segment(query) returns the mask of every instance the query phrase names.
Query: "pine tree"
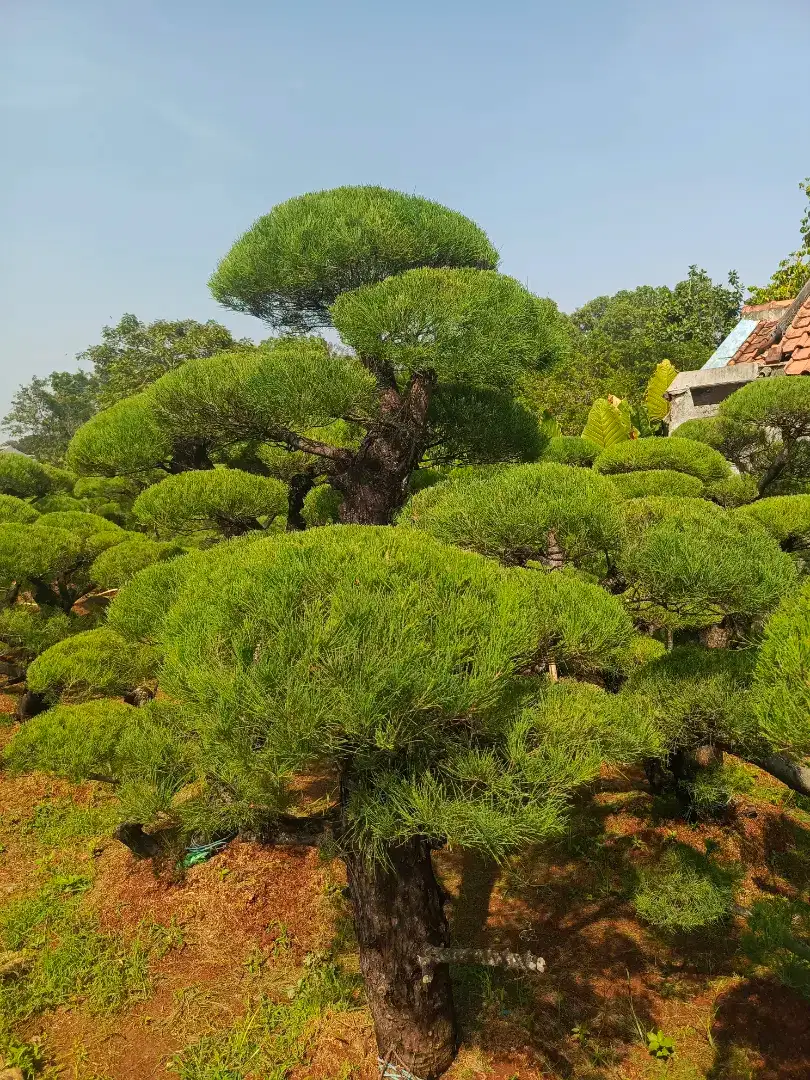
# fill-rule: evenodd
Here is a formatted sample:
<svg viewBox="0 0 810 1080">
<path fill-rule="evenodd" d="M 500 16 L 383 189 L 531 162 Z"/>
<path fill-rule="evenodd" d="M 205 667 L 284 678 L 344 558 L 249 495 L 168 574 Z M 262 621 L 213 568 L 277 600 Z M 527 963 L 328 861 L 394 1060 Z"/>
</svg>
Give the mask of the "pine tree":
<svg viewBox="0 0 810 1080">
<path fill-rule="evenodd" d="M 422 464 L 533 460 L 545 443 L 532 413 L 516 400 L 526 374 L 544 369 L 564 354 L 568 340 L 564 322 L 552 301 L 540 299 L 494 269 L 498 258 L 482 231 L 466 218 L 427 200 L 377 188 L 343 188 L 290 200 L 260 219 L 223 260 L 211 283 L 215 297 L 230 307 L 262 317 L 275 329 L 299 334 L 272 338 L 257 348 L 192 359 L 161 377 L 145 391 L 102 412 L 75 434 L 67 458 L 78 472 L 130 476 L 160 469 L 170 473 L 207 469 L 219 463 L 277 477 L 279 464 L 267 448 L 296 455 L 297 468 L 284 477 L 290 489 L 289 527 L 301 527 L 303 499 L 314 484 L 326 482 L 340 495 L 339 518 L 344 523 L 387 524 L 407 499 L 411 477 Z M 342 348 L 301 333 L 329 325 L 341 335 Z"/>
<path fill-rule="evenodd" d="M 500 565 L 412 530 L 342 526 L 256 538 L 245 536 L 144 569 L 122 587 L 109 612 L 109 630 L 131 644 L 118 655 L 152 648 L 161 655 L 158 677 L 163 699 L 134 710 L 114 700 L 58 705 L 21 728 L 5 756 L 10 768 L 44 767 L 71 776 L 104 776 L 114 782 L 128 821 L 118 835 L 151 851 L 148 827 L 158 815 L 187 833 L 221 836 L 243 829 L 266 841 L 332 842 L 346 864 L 363 974 L 382 1059 L 430 1080 L 451 1065 L 457 1038 L 447 963 L 448 929 L 430 852 L 447 843 L 498 856 L 561 831 L 570 797 L 607 762 L 629 762 L 655 750 L 655 732 L 643 723 L 617 722 L 616 698 L 593 685 L 571 681 L 553 685 L 544 674 L 550 662 L 586 674 L 612 667 L 633 636 L 621 603 L 593 584 Z M 98 661 L 110 643 L 90 634 L 56 647 L 36 662 L 42 686 L 67 685 L 85 696 L 94 666 L 120 690 L 133 676 Z M 300 778 L 315 772 L 334 778 L 331 808 L 313 817 L 299 800 Z"/>
</svg>

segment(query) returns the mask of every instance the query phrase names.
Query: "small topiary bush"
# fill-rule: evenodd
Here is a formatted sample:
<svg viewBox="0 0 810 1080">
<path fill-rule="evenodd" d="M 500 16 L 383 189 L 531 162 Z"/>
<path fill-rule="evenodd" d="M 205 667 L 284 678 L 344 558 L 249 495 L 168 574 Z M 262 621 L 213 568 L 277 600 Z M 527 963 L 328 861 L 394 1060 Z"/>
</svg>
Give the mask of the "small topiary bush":
<svg viewBox="0 0 810 1080">
<path fill-rule="evenodd" d="M 287 510 L 287 491 L 285 485 L 275 479 L 254 475 L 237 469 L 218 468 L 211 470 L 187 472 L 168 477 L 160 483 L 147 488 L 135 501 L 133 512 L 142 523 L 165 535 L 212 531 L 228 537 L 239 535 L 251 529 L 257 529 Z"/>
<path fill-rule="evenodd" d="M 681 497 L 700 498 L 704 491 L 704 483 L 697 477 L 669 469 L 652 469 L 635 472 L 613 474 L 611 478 L 620 495 L 627 499 L 632 499 L 650 496 Z"/>
<path fill-rule="evenodd" d="M 600 450 L 594 443 L 577 436 L 556 436 L 551 438 L 541 455 L 541 460 L 574 466 L 591 467 Z"/>
<path fill-rule="evenodd" d="M 43 464 L 21 453 L 0 452 L 0 493 L 11 495 L 25 499 L 45 495 L 53 489 L 54 482 Z"/>
<path fill-rule="evenodd" d="M 622 541 L 622 527 L 616 492 L 611 482 L 589 470 L 551 463 L 539 463 L 502 468 L 478 478 L 472 474 L 453 479 L 417 494 L 401 516 L 401 523 L 427 532 L 437 538 L 513 564 L 545 559 L 559 565 L 570 560 L 575 563 L 619 549 Z"/>
<path fill-rule="evenodd" d="M 37 520 L 40 512 L 29 503 L 13 495 L 0 494 L 0 523 L 30 524 Z"/>
<path fill-rule="evenodd" d="M 704 496 L 723 507 L 731 509 L 751 503 L 758 497 L 758 486 L 755 478 L 749 475 L 741 474 L 734 474 L 724 479 L 710 482 L 705 486 Z"/>
<path fill-rule="evenodd" d="M 656 864 L 639 871 L 639 884 L 633 898 L 635 909 L 640 918 L 657 929 L 667 932 L 686 933 L 701 930 L 728 919 L 732 913 L 735 901 L 737 875 L 713 862 L 687 845 L 678 843 L 668 848 Z"/>
<path fill-rule="evenodd" d="M 102 589 L 118 589 L 142 569 L 155 563 L 168 560 L 183 554 L 183 550 L 178 544 L 171 542 L 158 542 L 145 537 L 122 542 L 101 553 L 91 566 L 91 575 L 98 586 Z"/>
<path fill-rule="evenodd" d="M 759 522 L 785 550 L 794 551 L 807 549 L 810 545 L 810 494 L 797 494 L 771 497 L 762 499 L 739 510 L 739 512 Z"/>
<path fill-rule="evenodd" d="M 37 693 L 53 695 L 67 693 L 75 697 L 90 694 L 98 696 L 123 694 L 154 675 L 157 663 L 157 654 L 149 647 L 129 644 L 110 628 L 101 627 L 73 635 L 50 647 L 34 660 L 28 668 L 27 679 L 29 689 Z"/>
<path fill-rule="evenodd" d="M 705 483 L 726 478 L 732 473 L 729 464 L 719 452 L 704 444 L 685 439 L 647 438 L 624 441 L 609 447 L 601 452 L 594 462 L 594 469 L 605 474 L 626 473 L 654 469 L 666 469 L 688 474 L 696 477 Z"/>
</svg>

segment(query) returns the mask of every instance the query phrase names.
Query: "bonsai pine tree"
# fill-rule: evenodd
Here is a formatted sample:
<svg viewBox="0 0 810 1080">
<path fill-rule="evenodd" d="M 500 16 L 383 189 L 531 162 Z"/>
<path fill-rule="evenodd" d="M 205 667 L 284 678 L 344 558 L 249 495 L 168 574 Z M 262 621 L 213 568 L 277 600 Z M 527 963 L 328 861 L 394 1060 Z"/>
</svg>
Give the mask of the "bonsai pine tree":
<svg viewBox="0 0 810 1080">
<path fill-rule="evenodd" d="M 16 497 L 28 501 L 47 494 L 54 489 L 54 481 L 46 467 L 38 461 L 21 453 L 0 452 L 0 493 Z"/>
<path fill-rule="evenodd" d="M 336 526 L 251 540 L 244 536 L 143 570 L 122 588 L 109 611 L 109 628 L 132 643 L 156 648 L 162 656 L 158 681 L 169 700 L 125 713 L 116 700 L 105 723 L 102 701 L 58 707 L 25 726 L 10 745 L 6 762 L 13 768 L 47 767 L 80 775 L 104 773 L 127 789 L 127 812 L 146 828 L 158 812 L 184 830 L 219 835 L 246 828 L 268 841 L 331 837 L 345 862 L 363 972 L 381 1060 L 427 1080 L 440 1076 L 453 1060 L 457 1036 L 447 964 L 447 926 L 430 850 L 448 842 L 498 856 L 561 830 L 570 796 L 607 761 L 629 761 L 654 751 L 654 732 L 630 718 L 618 724 L 614 696 L 590 685 L 549 682 L 541 672 L 543 659 L 597 672 L 630 642 L 633 628 L 619 601 L 591 584 L 514 568 L 441 543 L 415 530 Z M 334 777 L 331 809 L 312 818 L 297 801 L 296 778 L 316 770 Z M 84 731 L 80 752 L 72 743 L 77 730 Z"/>
<path fill-rule="evenodd" d="M 810 479 L 810 452 L 807 439 L 810 434 L 810 386 L 805 378 L 792 376 L 758 379 L 741 388 L 721 403 L 717 417 L 689 421 L 676 429 L 675 437 L 701 442 L 717 449 L 745 475 L 753 479 L 758 497 L 804 492 Z"/>
</svg>

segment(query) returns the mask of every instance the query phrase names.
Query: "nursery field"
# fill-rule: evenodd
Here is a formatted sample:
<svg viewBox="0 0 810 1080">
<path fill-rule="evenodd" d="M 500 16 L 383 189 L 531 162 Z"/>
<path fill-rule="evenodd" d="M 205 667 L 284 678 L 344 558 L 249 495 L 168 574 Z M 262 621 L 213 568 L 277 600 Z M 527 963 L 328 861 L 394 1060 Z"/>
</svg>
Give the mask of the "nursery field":
<svg viewBox="0 0 810 1080">
<path fill-rule="evenodd" d="M 497 866 L 479 856 L 440 852 L 434 861 L 447 897 L 453 938 L 457 944 L 530 949 L 547 959 L 546 974 L 521 974 L 468 965 L 453 972 L 463 1045 L 448 1076 L 456 1080 L 656 1080 L 800 1080 L 810 1074 L 810 1011 L 800 996 L 780 982 L 744 940 L 750 906 L 806 898 L 810 884 L 810 815 L 795 797 L 754 768 L 740 768 L 728 817 L 721 825 L 686 825 L 649 794 L 642 775 L 607 775 L 578 806 L 565 839 Z M 379 1076 L 370 1016 L 365 1008 L 340 863 L 307 850 L 236 841 L 205 862 L 185 870 L 138 861 L 110 836 L 110 799 L 97 783 L 74 785 L 39 774 L 0 778 L 0 925 L 7 946 L 24 944 L 36 967 L 25 992 L 34 1011 L 5 1043 L 7 1064 L 20 1063 L 23 1076 L 80 1080 L 132 1080 L 168 1076 L 189 1080 L 344 1080 Z M 657 932 L 639 918 L 633 902 L 641 872 L 681 843 L 740 873 L 734 884 L 737 915 L 719 930 L 672 934 Z M 647 1032 L 671 1038 L 674 1052 L 662 1060 L 652 1056 Z M 15 1010 L 5 982 L 0 1013 Z"/>
<path fill-rule="evenodd" d="M 681 384 L 671 355 L 704 364 L 741 313 L 738 283 L 719 287 L 694 267 L 679 286 L 599 299 L 571 317 L 498 270 L 498 253 L 474 221 L 425 198 L 368 186 L 305 194 L 276 206 L 236 241 L 208 283 L 219 304 L 261 318 L 274 335 L 256 345 L 212 324 L 122 321 L 86 353 L 94 374 L 51 383 L 82 393 L 80 416 L 0 449 L 0 1067 L 0 1080 L 347 1080 L 350 1076 L 398 1080 L 798 1080 L 810 1074 L 810 383 L 779 357 L 810 328 L 810 281 L 778 308 L 759 376 L 726 394 L 712 414 L 676 423 L 669 403 Z M 621 367 L 608 340 L 645 318 L 629 347 L 621 398 L 585 380 L 557 413 L 545 406 L 565 367 L 590 355 L 606 379 Z M 710 309 L 723 318 L 696 337 Z"/>
</svg>

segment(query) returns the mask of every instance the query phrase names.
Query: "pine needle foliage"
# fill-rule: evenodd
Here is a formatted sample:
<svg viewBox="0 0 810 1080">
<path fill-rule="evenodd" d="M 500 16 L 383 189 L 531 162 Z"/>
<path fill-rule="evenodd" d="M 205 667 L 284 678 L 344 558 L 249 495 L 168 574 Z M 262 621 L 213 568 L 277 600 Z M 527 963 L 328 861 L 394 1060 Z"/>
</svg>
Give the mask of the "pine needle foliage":
<svg viewBox="0 0 810 1080">
<path fill-rule="evenodd" d="M 342 526 L 248 542 L 238 541 L 145 570 L 124 588 L 110 608 L 110 624 L 158 641 L 164 656 L 160 686 L 179 703 L 194 726 L 195 769 L 229 791 L 228 801 L 208 810 L 218 829 L 273 815 L 293 797 L 288 784 L 297 773 L 316 767 L 336 767 L 350 783 L 347 833 L 369 853 L 413 835 L 441 837 L 501 854 L 515 844 L 558 829 L 570 791 L 592 774 L 593 753 L 569 760 L 567 772 L 549 789 L 550 760 L 572 756 L 553 747 L 564 726 L 549 734 L 527 699 L 540 660 L 552 656 L 564 668 L 599 668 L 630 640 L 633 630 L 619 603 L 597 587 L 573 580 L 500 567 L 495 563 L 444 545 L 415 531 Z M 160 588 L 158 577 L 176 576 L 174 586 Z"/>
<path fill-rule="evenodd" d="M 621 496 L 626 499 L 633 499 L 652 496 L 700 498 L 704 490 L 704 483 L 695 476 L 669 469 L 652 469 L 633 472 L 611 474 L 611 480 Z"/>
<path fill-rule="evenodd" d="M 38 656 L 27 669 L 27 682 L 30 690 L 53 697 L 65 694 L 74 700 L 86 696 L 113 696 L 125 693 L 151 678 L 156 668 L 157 655 L 153 649 L 130 643 L 105 626 L 75 634 L 53 645 Z"/>
<path fill-rule="evenodd" d="M 639 617 L 645 617 L 659 625 L 704 627 L 728 615 L 744 621 L 767 615 L 794 586 L 798 576 L 792 560 L 760 524 L 738 514 L 727 512 L 705 500 L 649 497 L 627 501 L 624 508 L 627 541 L 618 558 L 618 567 L 628 586 L 624 599 Z"/>
<path fill-rule="evenodd" d="M 402 385 L 416 372 L 433 371 L 441 381 L 462 382 L 474 387 L 516 388 L 525 372 L 541 370 L 561 355 L 568 341 L 554 302 L 535 297 L 515 280 L 497 272 L 468 269 L 423 269 L 412 271 L 341 294 L 331 308 L 333 321 L 344 341 L 359 353 L 394 371 Z"/>
<path fill-rule="evenodd" d="M 32 524 L 39 516 L 39 511 L 28 502 L 14 495 L 0 494 L 0 523 Z"/>
<path fill-rule="evenodd" d="M 608 447 L 594 461 L 596 471 L 606 474 L 623 473 L 654 469 L 667 469 L 692 475 L 705 482 L 724 479 L 731 471 L 728 463 L 719 452 L 704 444 L 686 439 L 647 438 L 630 440 Z"/>
<path fill-rule="evenodd" d="M 767 497 L 743 508 L 738 512 L 759 522 L 781 546 L 784 550 L 793 551 L 806 550 L 810 545 L 810 495 L 804 494 Z"/>
<path fill-rule="evenodd" d="M 236 242 L 209 282 L 214 298 L 225 306 L 257 316 L 272 324 L 299 332 L 330 324 L 329 307 L 342 292 L 418 267 L 472 267 L 494 270 L 499 257 L 481 229 L 462 215 L 427 199 L 377 187 L 345 187 L 303 195 L 280 204 L 260 219 Z"/>
<path fill-rule="evenodd" d="M 21 604 L 0 610 L 0 641 L 4 647 L 25 665 L 36 656 L 79 629 L 80 621 L 78 617 L 72 617 L 60 612 L 56 613 Z"/>
<path fill-rule="evenodd" d="M 131 476 L 150 471 L 168 462 L 172 453 L 171 441 L 156 417 L 150 401 L 146 394 L 139 394 L 125 399 L 98 413 L 78 429 L 71 441 L 67 453 L 68 464 L 78 473 L 108 477 Z"/>
<path fill-rule="evenodd" d="M 0 452 L 0 493 L 26 499 L 44 495 L 53 489 L 54 482 L 43 464 L 21 453 Z"/>
<path fill-rule="evenodd" d="M 800 438 L 810 436 L 810 381 L 802 378 L 777 378 L 757 379 L 743 387 L 722 402 L 719 411 L 720 420 L 753 428 L 759 431 L 765 428 L 777 428 L 783 442 L 793 443 Z"/>
<path fill-rule="evenodd" d="M 536 417 L 527 407 L 508 394 L 489 388 L 478 388 L 457 384 L 439 384 L 432 393 L 429 409 L 430 442 L 424 454 L 433 467 L 531 461 L 539 458 L 548 442 Z"/>
<path fill-rule="evenodd" d="M 118 589 L 142 569 L 155 563 L 166 561 L 183 554 L 183 549 L 175 542 L 157 542 L 144 537 L 140 539 L 127 540 L 101 553 L 93 562 L 90 573 L 93 580 L 101 590 Z"/>
<path fill-rule="evenodd" d="M 345 416 L 372 417 L 376 414 L 376 385 L 373 376 L 353 357 L 334 350 L 321 337 L 287 338 L 266 342 L 261 348 L 193 360 L 162 377 L 150 388 L 149 399 L 162 430 L 172 435 L 210 439 L 221 444 L 249 439 L 268 440 L 281 428 L 301 431 L 321 427 Z"/>
<path fill-rule="evenodd" d="M 634 896 L 634 905 L 639 916 L 655 928 L 665 932 L 686 933 L 698 931 L 728 919 L 732 915 L 735 899 L 738 875 L 714 862 L 706 856 L 685 844 L 673 844 L 666 850 L 657 863 L 642 870 L 638 888 Z"/>
<path fill-rule="evenodd" d="M 668 754 L 681 750 L 689 750 L 706 745 L 717 745 L 743 753 L 752 751 L 759 746 L 759 735 L 745 692 L 751 682 L 756 656 L 749 650 L 708 649 L 693 645 L 678 647 L 630 673 L 628 680 L 618 696 L 619 707 L 628 715 L 638 715 L 658 733 L 659 743 Z"/>
<path fill-rule="evenodd" d="M 443 540 L 513 564 L 524 564 L 529 560 L 548 560 L 550 551 L 561 550 L 563 560 L 577 563 L 602 555 L 615 556 L 621 545 L 623 536 L 622 519 L 617 507 L 618 497 L 611 481 L 589 470 L 551 463 L 511 466 L 479 479 L 463 476 L 419 493 L 411 500 L 400 521 Z"/>
<path fill-rule="evenodd" d="M 287 489 L 279 480 L 253 475 L 238 469 L 216 468 L 212 470 L 188 472 L 168 477 L 160 483 L 151 486 L 139 495 L 133 506 L 134 515 L 141 523 L 163 536 L 208 531 L 225 537 L 236 536 L 268 523 L 287 510 Z"/>
<path fill-rule="evenodd" d="M 785 598 L 766 624 L 754 678 L 753 708 L 763 735 L 774 749 L 800 755 L 810 754 L 810 686 L 807 679 L 810 666 L 810 583 L 805 582 L 795 594 Z"/>
<path fill-rule="evenodd" d="M 85 540 L 100 534 L 109 534 L 110 539 L 123 540 L 126 532 L 113 522 L 94 514 L 78 511 L 63 511 L 43 514 L 34 522 L 34 527 L 62 530 L 69 532 Z"/>
<path fill-rule="evenodd" d="M 588 440 L 577 436 L 565 436 L 559 435 L 551 438 L 543 451 L 541 456 L 543 461 L 554 462 L 561 464 L 586 468 L 592 465 L 600 450 L 595 444 Z"/>
<path fill-rule="evenodd" d="M 46 514 L 58 512 L 84 512 L 89 509 L 83 501 L 71 495 L 58 494 L 49 494 L 36 499 L 35 504 L 37 511 L 41 514 Z"/>
</svg>

